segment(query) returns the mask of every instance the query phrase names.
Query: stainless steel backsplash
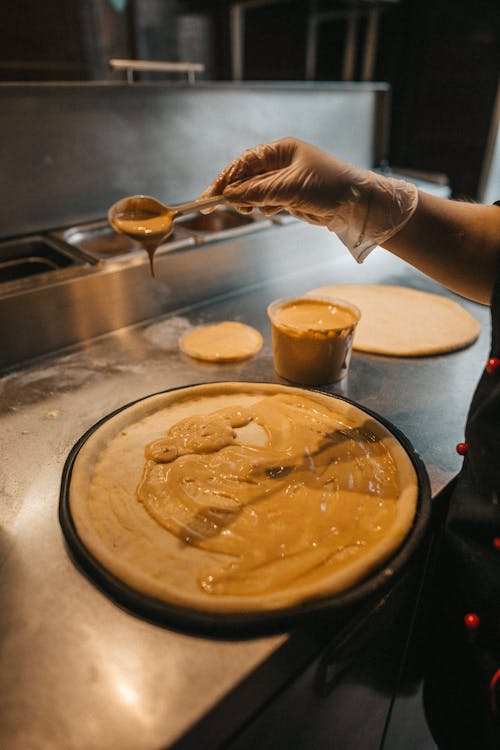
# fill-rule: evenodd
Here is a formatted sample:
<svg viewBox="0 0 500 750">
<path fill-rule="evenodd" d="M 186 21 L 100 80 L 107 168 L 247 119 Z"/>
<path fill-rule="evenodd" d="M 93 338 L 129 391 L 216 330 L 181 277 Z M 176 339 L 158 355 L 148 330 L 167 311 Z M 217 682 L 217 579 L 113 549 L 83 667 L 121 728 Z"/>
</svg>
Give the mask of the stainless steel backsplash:
<svg viewBox="0 0 500 750">
<path fill-rule="evenodd" d="M 308 140 L 364 167 L 376 166 L 384 157 L 389 89 L 388 84 L 298 83 L 222 83 L 125 85 L 121 83 L 39 84 L 0 84 L 0 239 L 105 217 L 108 206 L 122 196 L 135 193 L 153 194 L 165 202 L 176 203 L 196 197 L 228 161 L 245 149 L 257 143 L 290 135 Z"/>
</svg>

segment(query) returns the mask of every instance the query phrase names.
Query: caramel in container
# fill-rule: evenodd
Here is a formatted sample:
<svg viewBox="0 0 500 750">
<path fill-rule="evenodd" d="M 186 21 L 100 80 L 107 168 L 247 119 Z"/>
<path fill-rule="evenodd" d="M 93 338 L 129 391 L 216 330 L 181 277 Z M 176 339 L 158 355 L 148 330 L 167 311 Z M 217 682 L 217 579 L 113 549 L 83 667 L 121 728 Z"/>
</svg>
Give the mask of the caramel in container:
<svg viewBox="0 0 500 750">
<path fill-rule="evenodd" d="M 272 328 L 274 364 L 276 372 L 284 378 L 298 384 L 317 385 L 335 382 L 341 379 L 347 374 L 352 348 L 352 341 L 355 329 L 360 317 L 359 309 L 347 301 L 330 297 L 304 296 L 305 297 L 279 299 L 271 303 L 267 309 Z"/>
</svg>

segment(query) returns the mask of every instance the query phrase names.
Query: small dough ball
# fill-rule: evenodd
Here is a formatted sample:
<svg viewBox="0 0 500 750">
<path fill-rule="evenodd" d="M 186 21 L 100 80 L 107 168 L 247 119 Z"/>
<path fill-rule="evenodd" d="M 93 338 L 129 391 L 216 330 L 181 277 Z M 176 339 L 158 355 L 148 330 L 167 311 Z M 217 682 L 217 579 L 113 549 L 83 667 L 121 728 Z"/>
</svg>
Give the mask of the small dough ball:
<svg viewBox="0 0 500 750">
<path fill-rule="evenodd" d="M 263 342 L 261 334 L 251 326 L 235 321 L 225 321 L 217 324 L 199 327 L 183 336 L 179 343 L 181 351 L 193 358 L 213 362 L 227 362 L 243 360 L 255 355 L 261 348 Z"/>
</svg>

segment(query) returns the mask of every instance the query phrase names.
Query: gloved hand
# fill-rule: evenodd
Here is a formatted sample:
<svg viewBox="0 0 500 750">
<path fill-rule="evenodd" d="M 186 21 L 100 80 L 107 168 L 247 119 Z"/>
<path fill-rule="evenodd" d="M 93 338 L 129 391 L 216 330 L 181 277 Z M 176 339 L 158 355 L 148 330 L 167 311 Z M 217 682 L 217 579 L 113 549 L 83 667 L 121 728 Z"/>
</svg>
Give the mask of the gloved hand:
<svg viewBox="0 0 500 750">
<path fill-rule="evenodd" d="M 412 216 L 418 201 L 418 191 L 413 184 L 379 175 L 371 171 L 358 168 L 307 143 L 291 138 L 286 138 L 275 142 L 261 145 L 246 151 L 227 166 L 204 192 L 202 197 L 220 194 L 239 210 L 246 212 L 257 206 L 267 216 L 284 209 L 294 216 L 313 224 L 322 225 L 335 232 L 360 263 L 373 248 L 394 236 Z"/>
</svg>

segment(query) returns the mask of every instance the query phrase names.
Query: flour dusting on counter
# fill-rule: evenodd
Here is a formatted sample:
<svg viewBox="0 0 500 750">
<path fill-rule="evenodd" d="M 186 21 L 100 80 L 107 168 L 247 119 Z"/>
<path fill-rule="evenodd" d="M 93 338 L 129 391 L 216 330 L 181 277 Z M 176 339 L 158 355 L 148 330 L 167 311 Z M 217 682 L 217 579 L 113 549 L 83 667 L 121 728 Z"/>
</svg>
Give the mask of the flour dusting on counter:
<svg viewBox="0 0 500 750">
<path fill-rule="evenodd" d="M 186 317 L 176 316 L 147 326 L 143 331 L 143 337 L 151 344 L 162 349 L 169 351 L 178 349 L 178 339 L 192 327 L 190 322 Z"/>
</svg>

